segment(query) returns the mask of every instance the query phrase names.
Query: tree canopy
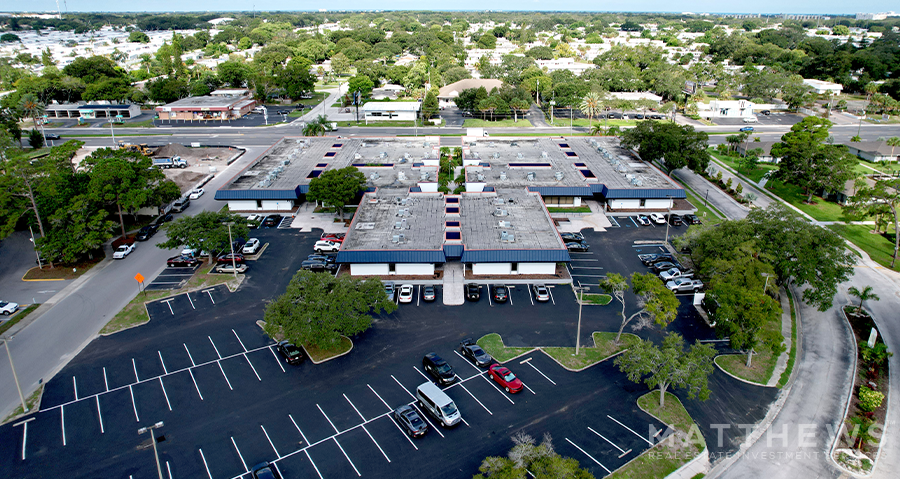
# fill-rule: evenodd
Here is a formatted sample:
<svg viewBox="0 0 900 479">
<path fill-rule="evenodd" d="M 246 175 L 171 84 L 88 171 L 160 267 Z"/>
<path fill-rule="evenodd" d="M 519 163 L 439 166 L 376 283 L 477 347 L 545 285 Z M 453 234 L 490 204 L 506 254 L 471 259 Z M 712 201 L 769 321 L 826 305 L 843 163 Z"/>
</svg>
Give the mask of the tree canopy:
<svg viewBox="0 0 900 479">
<path fill-rule="evenodd" d="M 694 171 L 701 172 L 705 170 L 709 163 L 708 144 L 708 133 L 697 131 L 690 125 L 678 125 L 673 123 L 642 121 L 635 128 L 627 130 L 623 133 L 621 142 L 624 147 L 636 149 L 645 161 L 663 161 L 666 168 L 670 170 L 686 167 Z"/>
<path fill-rule="evenodd" d="M 782 136 L 781 141 L 772 146 L 772 154 L 780 159 L 774 178 L 801 187 L 807 195 L 807 201 L 811 203 L 813 195 L 820 191 L 842 191 L 845 183 L 856 176 L 854 168 L 858 162 L 850 155 L 845 145 L 836 145 L 826 142 L 832 122 L 810 115 L 791 127 L 791 131 Z"/>
<path fill-rule="evenodd" d="M 307 196 L 308 200 L 319 201 L 336 208 L 342 220 L 345 206 L 353 200 L 359 193 L 365 189 L 366 177 L 353 166 L 343 168 L 334 170 L 327 170 L 318 177 L 311 180 Z"/>
<path fill-rule="evenodd" d="M 245 219 L 239 215 L 222 212 L 204 211 L 192 216 L 184 216 L 173 221 L 167 226 L 166 231 L 167 240 L 156 245 L 160 248 L 167 249 L 177 248 L 183 245 L 193 249 L 208 251 L 212 256 L 225 251 L 230 245 L 228 223 L 232 223 L 231 228 L 231 240 L 247 239 L 250 233 Z"/>
</svg>

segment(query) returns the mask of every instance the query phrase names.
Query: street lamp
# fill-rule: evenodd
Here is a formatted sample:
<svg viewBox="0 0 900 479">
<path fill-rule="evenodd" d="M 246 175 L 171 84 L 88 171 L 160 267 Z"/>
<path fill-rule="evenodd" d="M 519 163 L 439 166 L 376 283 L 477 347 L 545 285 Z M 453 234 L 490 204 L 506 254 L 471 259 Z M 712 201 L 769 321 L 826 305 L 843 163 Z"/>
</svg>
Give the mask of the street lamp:
<svg viewBox="0 0 900 479">
<path fill-rule="evenodd" d="M 231 227 L 235 222 L 226 222 L 227 227 L 228 227 L 231 256 L 233 268 L 233 274 L 235 279 L 237 279 L 236 261 L 234 251 L 234 244 L 232 238 Z"/>
<path fill-rule="evenodd" d="M 12 338 L 6 338 L 0 337 L 0 341 L 1 341 L 5 344 L 10 364 L 14 379 L 23 409 L 23 412 L 28 412 L 29 410 L 25 401 L 19 382 L 16 372 L 8 343 Z"/>
<path fill-rule="evenodd" d="M 771 275 L 768 273 L 761 273 L 762 276 L 765 277 L 765 281 L 764 288 L 763 292 L 766 293 L 767 289 L 767 286 L 769 278 Z"/>
<path fill-rule="evenodd" d="M 154 455 L 159 479 L 164 479 L 162 473 L 161 466 L 157 450 L 155 433 L 152 430 L 157 429 L 163 427 L 164 423 L 161 421 L 153 425 L 148 427 L 143 427 L 138 430 L 138 434 L 141 435 L 147 432 L 150 432 L 151 439 L 151 443 L 153 447 Z"/>
<path fill-rule="evenodd" d="M 554 122 L 554 112 L 553 114 L 554 107 L 556 103 L 555 100 L 552 100 L 548 103 L 550 104 L 551 116 L 551 126 L 553 126 Z"/>
<path fill-rule="evenodd" d="M 575 287 L 574 285 L 573 287 L 579 294 L 578 302 L 579 306 L 579 311 L 577 327 L 576 340 L 576 351 L 575 353 L 576 357 L 579 353 L 580 345 L 580 331 L 582 314 L 583 296 L 583 290 L 589 288 L 585 286 L 581 286 L 579 281 L 579 286 Z"/>
<path fill-rule="evenodd" d="M 113 123 L 111 120 L 109 123 L 110 124 L 112 139 L 112 143 L 114 149 L 117 146 L 116 143 L 114 131 Z"/>
<path fill-rule="evenodd" d="M 667 205 L 666 226 L 666 230 L 665 243 L 668 244 L 669 229 L 671 213 L 672 203 L 672 197 L 668 195 L 667 196 L 667 197 L 669 201 Z"/>
</svg>

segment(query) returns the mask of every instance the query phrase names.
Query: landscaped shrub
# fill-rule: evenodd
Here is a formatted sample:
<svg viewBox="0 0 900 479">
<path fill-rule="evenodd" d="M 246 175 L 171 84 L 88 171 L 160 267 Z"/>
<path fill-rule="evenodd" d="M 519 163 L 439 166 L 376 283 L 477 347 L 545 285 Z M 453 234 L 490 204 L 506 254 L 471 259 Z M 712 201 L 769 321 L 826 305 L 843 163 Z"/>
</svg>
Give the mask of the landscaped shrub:
<svg viewBox="0 0 900 479">
<path fill-rule="evenodd" d="M 859 408 L 866 412 L 872 412 L 876 409 L 881 406 L 884 398 L 884 394 L 873 390 L 865 386 L 860 386 L 858 394 L 859 400 Z"/>
<path fill-rule="evenodd" d="M 743 191 L 743 187 L 741 183 L 739 182 L 736 186 L 734 190 L 736 195 L 741 195 Z"/>
</svg>

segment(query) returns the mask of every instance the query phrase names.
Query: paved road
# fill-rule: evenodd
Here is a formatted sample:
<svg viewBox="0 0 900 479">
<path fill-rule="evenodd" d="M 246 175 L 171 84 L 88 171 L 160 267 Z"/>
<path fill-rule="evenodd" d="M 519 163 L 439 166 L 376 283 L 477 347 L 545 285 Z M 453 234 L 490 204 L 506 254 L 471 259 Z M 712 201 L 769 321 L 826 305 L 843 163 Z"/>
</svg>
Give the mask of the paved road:
<svg viewBox="0 0 900 479">
<path fill-rule="evenodd" d="M 154 243 L 165 240 L 162 234 L 142 244 L 127 259 L 120 261 L 105 260 L 96 266 L 90 278 L 63 298 L 57 298 L 57 302 L 52 308 L 21 331 L 10 344 L 22 390 L 33 391 L 40 381 L 49 379 L 95 337 L 98 331 L 134 296 L 137 286 L 133 277 L 138 272 L 151 279 L 165 267 L 165 259 L 172 255 L 171 251 L 155 248 Z M 5 417 L 19 402 L 8 361 L 0 361 L 0 384 L 4 385 L 0 390 L 0 416 Z M 244 156 L 227 168 L 208 184 L 207 191 L 214 191 L 239 170 L 263 151 L 262 147 L 251 147 Z M 213 199 L 214 194 L 208 194 L 193 203 L 186 213 L 195 214 L 202 210 L 218 210 L 222 204 Z"/>
<path fill-rule="evenodd" d="M 71 281 L 28 282 L 20 280 L 28 270 L 36 266 L 36 258 L 30 238 L 30 234 L 27 230 L 15 232 L 0 242 L 0 288 L 0 299 L 21 304 L 44 303 L 68 285 Z"/>
</svg>

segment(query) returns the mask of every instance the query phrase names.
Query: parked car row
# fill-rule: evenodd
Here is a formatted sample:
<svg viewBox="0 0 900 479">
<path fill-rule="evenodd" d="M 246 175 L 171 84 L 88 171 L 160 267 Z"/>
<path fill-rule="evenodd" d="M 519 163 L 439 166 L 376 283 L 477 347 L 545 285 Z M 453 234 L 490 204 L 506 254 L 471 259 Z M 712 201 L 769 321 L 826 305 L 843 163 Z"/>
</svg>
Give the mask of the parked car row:
<svg viewBox="0 0 900 479">
<path fill-rule="evenodd" d="M 701 224 L 700 218 L 693 214 L 677 215 L 679 214 L 670 214 L 664 215 L 660 213 L 651 213 L 648 215 L 638 215 L 636 221 L 642 226 L 650 226 L 651 224 L 664 225 L 668 223 L 672 226 L 680 226 L 683 224 L 695 225 L 696 224 Z"/>
<path fill-rule="evenodd" d="M 705 285 L 699 280 L 693 279 L 694 273 L 682 266 L 672 254 L 666 253 L 659 253 L 657 254 L 642 254 L 638 255 L 639 259 L 655 273 L 659 275 L 660 279 L 664 282 L 669 289 L 676 293 L 683 292 L 699 292 Z"/>
<path fill-rule="evenodd" d="M 266 227 L 266 228 L 273 227 L 277 227 L 284 218 L 278 214 L 266 215 L 256 214 L 252 214 L 247 217 L 247 226 L 252 229 Z"/>
</svg>

